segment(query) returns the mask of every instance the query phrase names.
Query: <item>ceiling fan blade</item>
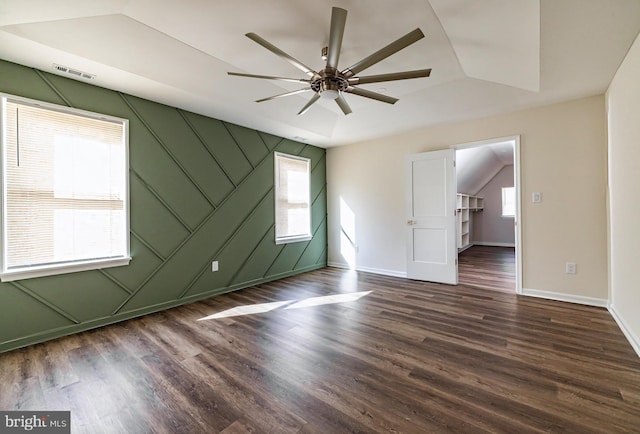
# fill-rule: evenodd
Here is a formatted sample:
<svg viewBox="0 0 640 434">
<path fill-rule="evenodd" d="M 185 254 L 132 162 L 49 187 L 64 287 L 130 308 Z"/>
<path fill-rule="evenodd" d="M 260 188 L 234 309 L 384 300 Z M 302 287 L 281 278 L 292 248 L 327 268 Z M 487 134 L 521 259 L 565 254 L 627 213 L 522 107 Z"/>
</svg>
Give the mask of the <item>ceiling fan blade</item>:
<svg viewBox="0 0 640 434">
<path fill-rule="evenodd" d="M 345 115 L 352 113 L 352 111 L 348 104 L 342 95 L 339 95 L 337 99 L 335 99 L 336 102 Z"/>
<path fill-rule="evenodd" d="M 304 79 L 290 78 L 282 77 L 268 76 L 251 74 L 231 72 L 228 72 L 228 75 L 244 77 L 263 79 L 274 80 L 305 83 L 309 83 L 312 81 L 309 79 Z"/>
<path fill-rule="evenodd" d="M 398 100 L 398 99 L 381 94 L 364 89 L 349 86 L 345 91 L 345 92 L 354 94 L 360 96 L 376 100 L 391 104 L 395 104 Z"/>
<path fill-rule="evenodd" d="M 388 45 L 343 71 L 342 72 L 347 78 L 351 77 L 390 56 L 416 42 L 424 37 L 423 32 L 418 28 L 409 33 Z"/>
<path fill-rule="evenodd" d="M 347 10 L 336 7 L 332 7 L 332 11 L 329 42 L 326 67 L 328 68 L 337 69 L 338 62 L 340 54 L 343 36 L 346 22 Z"/>
<path fill-rule="evenodd" d="M 273 53 L 277 55 L 297 68 L 312 78 L 320 75 L 311 68 L 305 65 L 301 62 L 294 58 L 289 55 L 275 46 L 254 33 L 247 33 L 246 36 Z"/>
<path fill-rule="evenodd" d="M 315 93 L 312 97 L 307 103 L 298 113 L 298 115 L 301 115 L 307 112 L 309 109 L 320 97 L 318 93 Z"/>
<path fill-rule="evenodd" d="M 375 83 L 389 81 L 409 79 L 425 77 L 429 77 L 432 70 L 430 69 L 424 69 L 422 70 L 418 70 L 384 74 L 368 76 L 358 77 L 353 77 L 348 80 L 350 84 L 355 85 L 360 84 Z"/>
<path fill-rule="evenodd" d="M 305 89 L 301 89 L 292 91 L 261 99 L 254 101 L 257 102 L 262 102 L 279 98 L 293 95 L 310 91 L 313 90 L 310 88 L 303 88 Z"/>
</svg>

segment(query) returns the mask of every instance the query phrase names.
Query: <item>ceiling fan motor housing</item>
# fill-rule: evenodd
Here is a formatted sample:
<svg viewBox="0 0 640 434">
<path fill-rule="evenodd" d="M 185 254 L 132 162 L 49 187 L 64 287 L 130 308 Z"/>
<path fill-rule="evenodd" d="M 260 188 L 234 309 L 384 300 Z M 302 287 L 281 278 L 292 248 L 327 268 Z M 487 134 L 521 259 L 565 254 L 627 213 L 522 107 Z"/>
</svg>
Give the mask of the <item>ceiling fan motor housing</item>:
<svg viewBox="0 0 640 434">
<path fill-rule="evenodd" d="M 327 71 L 321 71 L 322 76 L 316 79 L 311 82 L 311 89 L 325 99 L 336 99 L 339 95 L 339 94 L 347 89 L 349 85 L 348 81 L 340 75 L 337 71 L 332 74 L 327 74 Z"/>
</svg>

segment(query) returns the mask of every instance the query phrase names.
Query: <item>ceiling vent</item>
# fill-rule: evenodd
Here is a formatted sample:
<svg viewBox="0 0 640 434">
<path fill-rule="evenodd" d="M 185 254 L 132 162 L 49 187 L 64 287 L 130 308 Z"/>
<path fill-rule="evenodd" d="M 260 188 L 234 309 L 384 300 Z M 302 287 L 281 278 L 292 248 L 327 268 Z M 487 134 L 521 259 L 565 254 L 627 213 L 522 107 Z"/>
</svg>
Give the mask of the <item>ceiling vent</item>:
<svg viewBox="0 0 640 434">
<path fill-rule="evenodd" d="M 82 78 L 90 80 L 95 78 L 95 74 L 92 74 L 75 69 L 65 66 L 53 63 L 53 69 L 59 72 L 65 73 L 73 76 L 77 78 Z"/>
</svg>

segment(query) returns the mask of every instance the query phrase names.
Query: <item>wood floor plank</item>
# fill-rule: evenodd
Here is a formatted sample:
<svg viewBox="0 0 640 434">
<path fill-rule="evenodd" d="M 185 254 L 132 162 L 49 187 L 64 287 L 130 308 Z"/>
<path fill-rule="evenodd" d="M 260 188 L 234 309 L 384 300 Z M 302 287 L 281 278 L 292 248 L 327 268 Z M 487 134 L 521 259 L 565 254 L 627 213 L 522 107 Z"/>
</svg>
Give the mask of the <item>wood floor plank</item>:
<svg viewBox="0 0 640 434">
<path fill-rule="evenodd" d="M 122 432 L 151 433 L 364 433 L 595 432 L 640 432 L 640 360 L 605 309 L 515 295 L 513 249 L 473 248 L 462 254 L 460 285 L 454 286 L 327 268 L 231 293 L 170 310 L 0 355 L 0 410 L 71 410 L 73 432 Z"/>
<path fill-rule="evenodd" d="M 465 250 L 458 255 L 459 267 L 458 266 L 459 278 L 459 283 L 470 287 L 489 288 L 495 290 L 507 292 L 515 292 L 515 249 L 510 247 L 473 246 Z"/>
</svg>

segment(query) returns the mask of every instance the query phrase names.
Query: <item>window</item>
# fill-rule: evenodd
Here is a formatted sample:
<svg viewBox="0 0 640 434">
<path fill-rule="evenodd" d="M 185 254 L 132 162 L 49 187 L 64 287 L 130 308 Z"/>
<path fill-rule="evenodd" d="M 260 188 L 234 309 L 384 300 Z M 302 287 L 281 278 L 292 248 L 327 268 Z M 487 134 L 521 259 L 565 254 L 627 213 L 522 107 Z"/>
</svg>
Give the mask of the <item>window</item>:
<svg viewBox="0 0 640 434">
<path fill-rule="evenodd" d="M 502 217 L 515 217 L 515 187 L 503 187 L 502 190 Z"/>
<path fill-rule="evenodd" d="M 310 160 L 306 158 L 288 155 L 276 152 L 274 156 L 275 166 L 275 238 L 276 244 L 280 244 L 307 240 L 311 239 L 310 186 Z"/>
<path fill-rule="evenodd" d="M 122 265 L 129 263 L 128 147 L 128 121 L 102 115 L 1 94 L 2 100 L 1 116 L 2 130 L 2 162 L 1 193 L 2 247 L 0 255 L 0 277 L 5 281 Z"/>
</svg>

